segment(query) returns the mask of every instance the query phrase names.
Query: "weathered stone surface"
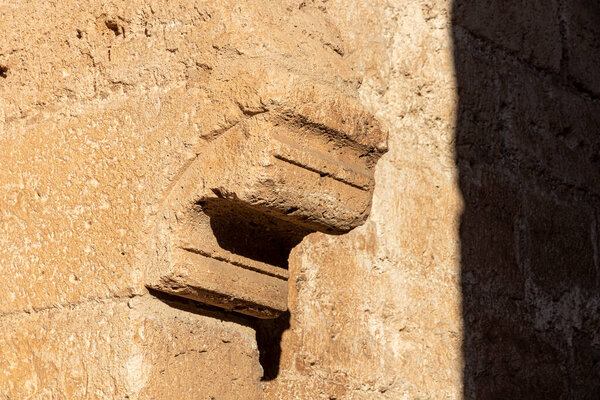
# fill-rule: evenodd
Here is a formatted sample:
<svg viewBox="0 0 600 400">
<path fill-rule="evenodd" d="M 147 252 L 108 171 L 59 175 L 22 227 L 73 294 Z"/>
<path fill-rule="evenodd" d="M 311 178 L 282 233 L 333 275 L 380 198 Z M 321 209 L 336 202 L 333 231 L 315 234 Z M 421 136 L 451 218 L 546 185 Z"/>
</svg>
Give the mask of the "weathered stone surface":
<svg viewBox="0 0 600 400">
<path fill-rule="evenodd" d="M 118 299 L 144 294 L 145 274 L 150 264 L 155 223 L 165 194 L 189 164 L 211 142 L 236 125 L 260 128 L 259 119 L 274 124 L 325 126 L 334 136 L 380 155 L 385 149 L 385 134 L 356 97 L 362 75 L 340 56 L 345 52 L 338 29 L 323 11 L 294 1 L 237 3 L 142 1 L 121 3 L 90 0 L 76 4 L 24 2 L 0 4 L 2 40 L 0 44 L 0 148 L 0 196 L 1 222 L 0 245 L 1 323 L 9 340 L 22 341 L 28 352 L 18 355 L 16 368 L 6 370 L 6 382 L 13 382 L 8 395 L 20 397 L 35 393 L 25 384 L 31 377 L 40 393 L 73 399 L 83 395 L 79 387 L 65 382 L 83 372 L 93 376 L 97 397 L 135 397 L 136 390 L 127 388 L 126 377 L 118 376 L 129 352 L 153 352 L 157 369 L 148 371 L 149 382 L 160 382 L 146 387 L 138 374 L 131 379 L 140 397 L 165 398 L 178 391 L 200 399 L 210 395 L 206 382 L 214 384 L 215 397 L 255 396 L 257 374 L 253 338 L 246 336 L 231 354 L 209 345 L 206 356 L 194 351 L 199 337 L 218 337 L 210 318 L 193 318 L 182 311 L 177 319 L 157 317 L 154 343 L 136 343 L 126 323 L 134 311 L 125 310 Z M 26 363 L 30 358 L 45 357 L 62 366 L 71 358 L 84 357 L 83 344 L 74 344 L 73 353 L 56 345 L 72 334 L 98 344 L 106 356 L 94 364 L 42 373 Z M 372 188 L 372 183 L 339 166 L 327 164 L 323 173 Z M 239 368 L 221 360 L 240 358 L 251 363 L 253 372 L 232 385 L 229 373 Z M 159 336 L 172 335 L 172 348 L 183 353 L 190 349 L 189 363 L 171 363 Z M 48 317 L 58 320 L 56 343 L 40 336 L 27 343 L 28 332 L 48 330 Z M 96 306 L 117 299 L 117 317 L 106 316 Z M 105 320 L 115 330 L 108 345 L 96 326 Z M 136 314 L 147 322 L 159 304 Z M 305 162 L 318 170 L 319 157 L 312 155 Z M 281 157 L 295 158 L 294 149 L 281 150 Z M 349 218 L 345 231 L 366 217 L 364 212 L 355 222 Z M 219 365 L 206 367 L 201 360 Z"/>
<path fill-rule="evenodd" d="M 254 330 L 248 326 L 245 320 L 214 311 L 209 312 L 192 304 L 182 304 L 178 302 L 151 300 L 140 298 L 130 303 L 132 319 L 139 322 L 140 327 L 134 337 L 134 343 L 144 356 L 141 362 L 145 369 L 144 384 L 139 391 L 139 399 L 168 399 L 174 396 L 192 399 L 236 399 L 241 397 L 253 400 L 263 399 L 263 391 L 259 381 L 263 372 L 259 363 Z"/>
<path fill-rule="evenodd" d="M 600 111 L 600 105 L 567 87 L 557 85 L 553 79 L 531 70 L 528 66 L 505 60 L 503 55 L 494 51 L 492 47 L 480 43 L 457 26 L 454 41 L 460 47 L 468 50 L 457 54 L 456 59 L 466 79 L 477 79 L 477 85 L 464 85 L 458 90 L 463 106 L 458 117 L 465 133 L 457 138 L 456 147 L 461 156 L 459 161 L 465 169 L 468 163 L 474 164 L 472 169 L 492 169 L 526 177 L 532 182 L 540 177 L 547 182 L 562 186 L 576 185 L 597 194 L 600 183 L 597 152 L 600 147 L 600 138 L 588 133 L 596 126 L 596 116 Z M 482 93 L 486 93 L 486 99 L 481 99 Z"/>
<path fill-rule="evenodd" d="M 256 125 L 256 120 L 267 120 L 276 126 L 285 124 L 293 137 L 302 138 L 307 130 L 326 130 L 320 139 L 326 147 L 328 134 L 341 144 L 349 141 L 359 147 L 339 157 L 335 148 L 325 151 L 342 163 L 323 165 L 319 152 L 298 161 L 295 149 L 280 149 L 278 159 L 301 164 L 332 179 L 372 189 L 372 179 L 345 167 L 359 157 L 368 171 L 386 147 L 387 134 L 354 96 L 359 76 L 340 56 L 341 44 L 335 27 L 318 11 L 306 12 L 295 2 L 266 7 L 259 1 L 239 8 L 226 4 L 216 6 L 210 2 L 101 4 L 90 0 L 74 9 L 61 5 L 38 7 L 33 3 L 20 3 L 18 7 L 5 5 L 3 28 L 7 33 L 2 45 L 0 64 L 6 69 L 0 90 L 3 101 L 3 143 L 14 145 L 16 151 L 3 153 L 4 175 L 5 234 L 2 238 L 3 263 L 12 282 L 3 305 L 5 311 L 36 308 L 84 299 L 141 292 L 149 248 L 152 220 L 172 180 L 216 138 L 232 129 Z M 346 231 L 368 214 L 367 198 L 357 201 L 355 216 L 320 213 L 324 223 Z M 32 29 L 24 38 L 17 26 L 24 21 L 63 21 L 47 24 L 50 34 Z M 300 218 L 318 215 L 289 201 L 286 211 L 297 206 Z M 315 181 L 297 174 L 293 177 L 284 175 L 272 179 L 280 180 Z M 39 72 L 35 59 L 42 56 L 50 74 Z M 45 275 L 60 282 L 56 289 L 46 290 Z M 333 204 L 309 204 L 308 208 L 333 208 Z M 255 138 L 260 138 L 262 126 L 254 126 Z M 27 207 L 39 203 L 40 215 Z M 340 192 L 336 189 L 327 194 L 333 200 Z M 270 202 L 282 196 L 272 190 Z M 312 195 L 312 203 L 320 202 L 318 192 Z M 30 245 L 18 248 L 23 236 Z M 248 193 L 257 199 L 268 193 Z M 19 45 L 25 39 L 31 47 Z"/>
<path fill-rule="evenodd" d="M 320 231 L 335 234 L 346 232 L 363 223 L 368 216 L 374 184 L 373 170 L 378 159 L 387 148 L 387 135 L 373 116 L 360 108 L 358 102 L 326 87 L 307 89 L 308 84 L 293 84 L 278 89 L 271 81 L 270 93 L 286 93 L 284 98 L 261 96 L 260 110 L 251 112 L 257 115 L 241 122 L 207 143 L 181 174 L 165 196 L 155 229 L 156 261 L 149 269 L 146 284 L 153 289 L 189 298 L 262 318 L 273 318 L 287 309 L 287 260 L 290 250 L 311 232 Z"/>
<path fill-rule="evenodd" d="M 111 398 L 133 395 L 143 384 L 142 355 L 139 348 L 130 346 L 138 327 L 132 326 L 129 316 L 129 310 L 125 301 L 115 303 L 107 301 L 68 309 L 51 309 L 31 314 L 16 314 L 3 317 L 0 321 L 0 377 L 0 396 L 5 399 L 18 398 L 74 398 Z"/>
<path fill-rule="evenodd" d="M 349 7 L 343 2 L 329 1 L 326 6 L 328 13 L 347 23 L 344 34 L 352 37 L 353 56 L 363 60 L 388 58 L 375 68 L 369 68 L 360 97 L 390 128 L 389 150 L 376 165 L 376 184 L 371 215 L 366 224 L 341 237 L 327 237 L 320 234 L 311 235 L 294 250 L 290 262 L 290 327 L 282 336 L 279 375 L 265 384 L 267 398 L 361 399 L 459 398 L 461 394 L 460 244 L 456 239 L 461 201 L 456 182 L 453 147 L 455 93 L 451 45 L 447 32 L 448 11 L 446 3 L 425 4 L 416 2 L 361 4 Z M 379 27 L 378 31 L 352 21 L 373 21 L 368 26 Z"/>
<path fill-rule="evenodd" d="M 558 6 L 487 4 L 457 1 L 453 3 L 456 19 L 450 40 L 443 34 L 449 23 L 448 2 L 418 2 L 388 7 L 380 25 L 393 40 L 388 53 L 393 67 L 379 71 L 390 78 L 374 79 L 362 88 L 363 101 L 376 109 L 380 117 L 391 124 L 390 151 L 378 165 L 377 184 L 371 218 L 374 228 L 369 223 L 348 235 L 356 246 L 368 229 L 377 232 L 364 248 L 348 250 L 345 240 L 312 236 L 296 250 L 303 256 L 291 260 L 291 328 L 283 334 L 280 377 L 266 384 L 269 397 L 352 398 L 568 398 L 570 392 L 589 399 L 598 394 L 597 349 L 598 313 L 596 243 L 598 148 L 596 102 L 559 74 L 566 38 L 560 26 L 564 10 Z M 403 321 L 373 317 L 381 325 L 363 323 L 362 302 L 377 308 L 387 289 L 396 295 L 382 306 Z M 389 343 L 393 337 L 398 356 L 372 354 L 371 342 Z M 394 369 L 396 381 L 380 393 L 374 383 Z M 374 14 L 356 7 L 349 18 Z M 371 280 L 372 270 L 383 271 L 381 280 Z M 328 257 L 341 245 L 338 261 Z M 328 2 L 328 11 L 336 16 L 335 2 Z M 352 363 L 343 362 L 345 354 L 352 354 Z M 388 281 L 393 282 L 393 289 L 380 288 Z M 366 301 L 371 289 L 378 294 Z M 343 289 L 332 282 L 348 283 Z"/>
<path fill-rule="evenodd" d="M 262 385 L 266 398 L 541 398 L 600 398 L 598 231 L 598 116 L 594 4 L 574 1 L 535 2 L 411 1 L 188 1 L 136 0 L 125 2 L 87 0 L 78 3 L 13 1 L 0 4 L 0 287 L 0 397 L 12 398 L 192 398 L 261 398 L 259 359 L 274 355 Z M 288 273 L 290 314 L 258 326 L 272 328 L 271 342 L 260 339 L 260 357 L 249 322 L 172 299 L 154 300 L 143 285 L 156 279 L 159 263 L 208 256 L 240 264 L 252 259 L 248 272 L 277 278 L 278 285 L 246 287 L 247 302 L 266 301 L 280 312 Z M 167 232 L 173 219 L 197 216 L 196 235 L 212 224 L 199 213 L 165 214 L 165 201 L 200 157 L 207 157 L 215 167 L 254 183 L 250 190 L 212 181 L 218 193 L 197 205 L 231 232 L 229 245 L 242 246 L 247 255 L 232 253 L 216 240 L 182 246 L 202 252 L 171 253 L 166 240 L 186 230 Z M 311 229 L 284 241 L 288 220 L 274 222 L 276 236 L 234 230 L 236 219 L 225 218 L 232 205 L 253 223 L 261 204 L 308 221 Z M 289 161 L 301 158 L 306 167 L 293 174 L 260 175 L 260 156 L 238 165 L 235 150 L 211 155 L 211 145 L 231 136 L 229 144 L 254 154 L 258 147 Z M 343 167 L 358 153 L 306 152 L 303 147 L 314 147 L 315 130 L 334 138 L 316 146 L 374 150 L 362 160 L 370 174 Z M 383 151 L 389 129 L 389 150 L 374 168 L 374 195 L 368 220 L 366 197 L 346 195 L 359 186 L 372 191 L 374 162 Z M 269 178 L 303 195 L 285 204 L 276 200 L 293 198 L 264 184 Z M 171 276 L 174 290 L 202 288 L 176 281 L 192 270 L 186 266 Z M 341 237 L 316 232 L 298 243 L 303 234 L 336 226 L 339 234 L 365 222 L 362 226 Z M 241 275 L 224 289 L 234 290 L 251 280 Z M 286 251 L 264 252 L 258 241 Z M 219 267 L 193 271 L 214 277 Z M 296 246 L 286 272 L 287 251 Z M 248 133 L 249 142 L 231 139 Z"/>
<path fill-rule="evenodd" d="M 120 299 L 143 295 L 153 259 L 156 219 L 161 217 L 161 202 L 185 169 L 213 142 L 227 132 L 252 131 L 254 139 L 283 127 L 275 154 L 291 162 L 301 156 L 305 172 L 271 177 L 302 185 L 303 194 L 319 188 L 317 181 L 332 182 L 307 198 L 296 195 L 301 204 L 296 213 L 322 229 L 346 231 L 363 222 L 368 213 L 374 163 L 385 150 L 387 133 L 363 106 L 357 95 L 365 68 L 363 58 L 347 57 L 340 31 L 323 9 L 297 1 L 236 3 L 141 1 L 122 3 L 89 1 L 72 4 L 4 3 L 0 5 L 2 40 L 0 47 L 0 145 L 1 185 L 0 284 L 7 289 L 0 294 L 3 327 L 22 325 L 22 330 L 6 331 L 6 337 L 22 340 L 28 332 L 48 326 L 47 318 L 56 318 L 62 326 L 57 341 L 76 331 L 83 337 L 100 335 L 94 324 L 107 319 L 115 331 L 111 344 L 98 344 L 103 350 L 117 344 L 123 355 L 108 349 L 106 359 L 77 370 L 94 374 L 101 397 L 147 396 L 157 398 L 208 387 L 199 381 L 212 381 L 223 387 L 231 386 L 202 374 L 221 369 L 189 366 L 205 359 L 222 365 L 223 352 L 217 347 L 207 349 L 207 357 L 192 350 L 189 363 L 171 363 L 163 347 L 155 351 L 152 342 L 135 344 L 133 333 L 120 325 L 133 315 L 149 322 L 160 303 L 138 312 L 124 309 Z M 161 314 L 154 341 L 160 348 L 162 334 L 176 336 L 171 346 L 179 352 L 195 349 L 197 336 L 217 336 L 208 317 L 194 319 L 181 310 L 177 319 L 190 319 L 183 325 Z M 141 385 L 147 377 L 136 375 L 135 390 L 126 388 L 125 378 L 117 377 L 125 356 L 135 350 L 154 352 L 157 370 L 147 370 L 150 386 Z M 76 398 L 84 395 L 60 380 L 69 380 L 72 373 L 64 370 L 38 377 L 40 393 Z M 41 344 L 27 343 L 32 358 L 46 353 L 56 364 L 65 363 L 71 353 L 36 338 Z M 23 364 L 6 377 L 16 383 L 8 394 L 18 396 L 29 394 L 18 376 L 33 376 L 39 372 Z M 250 377 L 243 377 L 231 393 L 215 390 L 216 396 L 254 395 L 256 368 Z M 318 151 L 299 156 L 299 150 L 316 139 L 334 163 Z M 97 303 L 119 309 L 118 317 L 105 316 Z M 252 341 L 241 344 L 236 355 L 253 352 Z M 264 189 L 259 195 L 275 201 L 281 194 Z M 346 185 L 355 196 L 337 196 Z M 358 173 L 346 164 L 363 163 Z M 259 267 L 272 272 L 273 260 Z M 239 195 L 251 202 L 251 191 Z M 168 370 L 162 382 L 159 366 Z M 329 148 L 328 134 L 338 148 Z M 205 393 L 194 392 L 189 396 L 203 398 Z M 310 131 L 324 133 L 313 140 Z M 280 284 L 279 302 L 286 289 Z M 79 344 L 72 350 L 82 357 Z M 331 211 L 317 215 L 315 208 Z"/>
<path fill-rule="evenodd" d="M 262 391 L 259 380 L 262 373 L 259 363 L 253 330 L 237 321 L 226 321 L 219 319 L 219 314 L 206 315 L 196 314 L 203 311 L 188 305 L 179 310 L 147 295 L 129 300 L 109 300 L 65 308 L 50 309 L 36 313 L 5 316 L 0 320 L 0 398 L 63 399 L 103 399 L 112 398 L 146 399 L 171 398 L 174 393 L 186 398 L 238 398 L 241 392 L 247 399 L 262 399 Z"/>
</svg>

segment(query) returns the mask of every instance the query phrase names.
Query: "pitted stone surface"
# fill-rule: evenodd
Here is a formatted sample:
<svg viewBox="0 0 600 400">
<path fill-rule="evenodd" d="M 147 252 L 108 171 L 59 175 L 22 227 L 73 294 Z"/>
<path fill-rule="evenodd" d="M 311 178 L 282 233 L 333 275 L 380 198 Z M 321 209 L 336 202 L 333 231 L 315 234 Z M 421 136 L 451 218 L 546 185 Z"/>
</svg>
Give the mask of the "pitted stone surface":
<svg viewBox="0 0 600 400">
<path fill-rule="evenodd" d="M 598 3 L 590 0 L 537 2 L 409 1 L 300 0 L 178 1 L 157 0 L 52 2 L 0 1 L 0 376 L 0 398 L 91 398 L 170 399 L 176 394 L 186 398 L 317 399 L 599 398 L 598 170 Z M 376 182 L 369 218 L 351 233 L 338 236 L 316 233 L 305 238 L 291 254 L 288 271 L 278 267 L 286 255 L 245 246 L 243 231 L 213 249 L 184 243 L 190 256 L 247 265 L 244 270 L 290 281 L 267 293 L 288 290 L 289 315 L 263 322 L 272 338 L 257 351 L 251 319 L 239 318 L 145 290 L 161 262 L 171 266 L 166 245 L 173 224 L 157 224 L 168 196 L 212 142 L 244 132 L 270 132 L 282 145 L 267 163 L 291 166 L 301 158 L 306 165 L 294 176 L 310 193 L 309 174 L 358 193 Z M 307 153 L 298 144 L 307 125 L 346 143 L 383 152 L 382 134 L 389 132 L 389 149 L 372 172 L 346 164 L 356 153 L 340 154 L 334 166 L 322 151 Z M 254 205 L 242 211 L 251 222 L 257 213 L 252 191 L 222 189 L 198 206 L 227 226 L 232 192 Z M 344 232 L 360 222 L 339 210 L 314 219 L 321 226 L 344 220 Z M 232 151 L 220 165 L 238 165 Z M 285 232 L 288 224 L 275 220 L 276 231 Z M 261 191 L 273 206 L 280 197 Z M 299 235 L 278 244 L 290 249 Z M 241 243 L 244 255 L 228 251 Z M 284 308 L 281 300 L 271 299 L 274 308 Z M 292 215 L 303 210 L 280 206 Z M 262 360 L 266 380 L 260 381 Z"/>
<path fill-rule="evenodd" d="M 272 161 L 291 166 L 301 158 L 308 168 L 294 177 L 304 184 L 302 175 L 318 174 L 319 179 L 359 194 L 372 189 L 374 161 L 385 151 L 387 135 L 357 97 L 363 74 L 362 61 L 347 56 L 338 27 L 319 6 L 298 1 L 270 2 L 155 1 L 107 2 L 88 0 L 74 4 L 25 1 L 0 3 L 0 136 L 0 224 L 0 324 L 10 341 L 24 343 L 13 355 L 14 363 L 4 369 L 7 385 L 0 385 L 0 395 L 13 397 L 102 398 L 110 397 L 157 398 L 172 394 L 161 371 L 168 366 L 168 375 L 202 391 L 214 378 L 213 367 L 196 367 L 204 355 L 177 356 L 177 364 L 164 357 L 164 342 L 139 341 L 140 351 L 157 352 L 149 370 L 137 369 L 135 356 L 129 381 L 119 375 L 134 347 L 126 322 L 134 312 L 123 307 L 122 299 L 150 296 L 145 287 L 156 256 L 152 243 L 164 199 L 184 172 L 211 142 L 238 129 L 254 129 L 257 138 L 265 125 L 282 140 Z M 220 340 L 208 321 L 200 317 L 189 331 L 165 332 L 180 353 L 193 348 L 199 335 L 209 346 L 207 358 L 228 369 L 231 364 L 218 361 L 238 358 L 243 351 L 252 354 L 252 342 L 219 351 Z M 346 154 L 299 151 L 305 146 L 289 139 L 303 138 L 305 125 L 355 146 Z M 235 393 L 220 393 L 217 397 L 239 398 L 239 392 L 254 397 L 260 373 L 244 367 L 236 377 L 223 369 L 223 388 L 240 379 Z M 333 220 L 346 221 L 335 229 L 345 231 L 365 220 L 370 202 L 363 199 L 346 207 L 360 211 L 339 217 L 322 213 L 318 226 L 331 226 Z M 35 341 L 28 341 L 29 332 L 44 332 L 52 323 L 56 320 L 56 340 L 39 333 Z M 252 265 L 273 275 L 287 276 L 287 271 L 273 270 L 273 260 Z M 90 376 L 90 391 L 79 389 L 76 376 Z M 348 167 L 352 159 L 369 151 L 361 168 Z M 43 375 L 30 358 L 47 357 Z M 57 345 L 74 334 L 72 351 Z M 97 363 L 76 361 L 85 354 L 91 359 L 104 355 Z M 103 335 L 100 326 L 110 325 L 115 335 Z M 72 371 L 64 367 L 67 358 L 75 360 Z M 207 390 L 189 398 L 203 398 L 210 394 Z M 86 350 L 88 341 L 98 346 Z M 8 344 L 0 350 L 13 352 Z M 341 162 L 331 163 L 332 154 Z M 172 319 L 159 324 L 175 324 Z"/>
<path fill-rule="evenodd" d="M 149 268 L 146 283 L 150 288 L 261 318 L 273 318 L 287 310 L 287 261 L 290 251 L 308 234 L 317 231 L 333 234 L 344 233 L 364 223 L 369 214 L 374 184 L 374 168 L 377 161 L 387 149 L 387 134 L 374 117 L 361 107 L 358 101 L 326 86 L 311 85 L 290 74 L 287 87 L 278 88 L 272 82 L 267 90 L 273 97 L 260 96 L 260 110 L 243 112 L 249 117 L 204 144 L 193 161 L 182 171 L 167 193 L 156 218 L 154 249 L 149 252 L 158 255 Z M 286 93 L 282 99 L 277 93 Z"/>
</svg>

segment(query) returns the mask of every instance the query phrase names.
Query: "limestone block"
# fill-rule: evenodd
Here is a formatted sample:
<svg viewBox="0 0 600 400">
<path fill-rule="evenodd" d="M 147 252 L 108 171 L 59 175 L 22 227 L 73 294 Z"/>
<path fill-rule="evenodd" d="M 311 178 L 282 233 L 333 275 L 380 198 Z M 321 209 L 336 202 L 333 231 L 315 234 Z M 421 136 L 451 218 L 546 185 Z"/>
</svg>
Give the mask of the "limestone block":
<svg viewBox="0 0 600 400">
<path fill-rule="evenodd" d="M 457 399 L 462 397 L 462 331 L 460 277 L 460 244 L 457 234 L 460 220 L 461 196 L 456 180 L 454 151 L 456 88 L 453 81 L 454 59 L 449 17 L 451 2 L 441 1 L 352 2 L 331 0 L 318 4 L 343 25 L 342 34 L 350 37 L 348 56 L 363 62 L 371 57 L 373 64 L 362 64 L 367 74 L 361 88 L 361 98 L 390 128 L 390 151 L 376 164 L 376 184 L 371 215 L 364 225 L 342 236 L 309 235 L 293 252 L 290 259 L 289 328 L 282 335 L 278 377 L 265 383 L 266 398 L 351 399 Z"/>
<path fill-rule="evenodd" d="M 321 10 L 306 11 L 297 0 L 274 3 L 258 0 L 242 4 L 237 2 L 138 0 L 118 3 L 87 0 L 75 4 L 34 2 L 0 3 L 0 27 L 4 37 L 0 44 L 0 148 L 0 218 L 0 284 L 8 289 L 0 293 L 0 312 L 38 309 L 93 299 L 142 293 L 148 260 L 153 226 L 163 195 L 189 163 L 201 153 L 204 146 L 239 123 L 238 130 L 254 117 L 278 114 L 268 122 L 275 127 L 289 116 L 289 126 L 310 125 L 314 131 L 323 127 L 352 136 L 339 139 L 369 147 L 369 136 L 378 137 L 375 120 L 363 110 L 356 96 L 359 75 L 341 55 L 339 32 Z M 335 183 L 359 178 L 359 186 L 368 183 L 343 165 L 345 161 L 330 170 L 315 153 L 306 157 L 308 168 L 321 168 Z M 281 157 L 292 161 L 299 149 L 281 146 Z M 385 145 L 385 140 L 375 145 L 377 154 Z"/>
<path fill-rule="evenodd" d="M 63 399 L 169 399 L 176 393 L 178 397 L 192 399 L 218 398 L 223 399 L 262 399 L 262 389 L 259 382 L 262 371 L 259 364 L 254 332 L 241 321 L 220 319 L 217 313 L 207 314 L 192 305 L 169 305 L 148 295 L 128 300 L 105 301 L 68 308 L 58 308 L 32 314 L 19 313 L 0 318 L 0 398 Z"/>
<path fill-rule="evenodd" d="M 133 320 L 141 321 L 140 327 L 134 339 L 136 345 L 143 355 L 142 365 L 148 373 L 139 379 L 146 382 L 140 390 L 139 399 L 171 399 L 175 393 L 177 398 L 196 399 L 237 399 L 262 400 L 263 391 L 260 381 L 262 369 L 259 363 L 254 331 L 245 320 L 233 318 L 222 313 L 207 311 L 193 304 L 141 298 L 131 302 Z"/>
<path fill-rule="evenodd" d="M 18 313 L 0 318 L 0 397 L 8 399 L 17 398 L 48 399 L 121 398 L 134 394 L 143 384 L 142 356 L 138 349 L 131 347 L 131 342 L 140 324 L 131 324 L 127 302 L 101 302 L 71 309 L 52 309 L 32 314 Z"/>
<path fill-rule="evenodd" d="M 282 352 L 278 378 L 265 384 L 267 398 L 293 398 L 386 399 L 411 398 L 412 393 L 426 394 L 432 398 L 459 398 L 461 374 L 461 304 L 452 300 L 460 294 L 459 246 L 453 239 L 459 222 L 455 212 L 461 197 L 452 183 L 444 176 L 420 165 L 403 165 L 400 172 L 385 157 L 378 165 L 377 180 L 388 184 L 388 190 L 376 189 L 373 204 L 373 213 L 366 224 L 343 236 L 327 236 L 317 233 L 306 238 L 292 253 L 290 260 L 290 327 L 282 336 Z M 424 188 L 435 188 L 435 192 L 423 193 Z"/>
<path fill-rule="evenodd" d="M 325 86 L 309 85 L 302 81 L 282 90 L 271 82 L 258 90 L 261 101 L 252 107 L 246 98 L 242 108 L 250 117 L 204 145 L 166 196 L 156 229 L 158 249 L 165 251 L 149 270 L 147 284 L 151 288 L 259 317 L 274 317 L 287 309 L 287 258 L 289 253 L 307 234 L 317 231 L 338 234 L 348 231 L 364 222 L 369 213 L 373 187 L 373 170 L 378 159 L 387 150 L 387 134 L 379 125 L 374 117 L 361 108 L 357 101 Z"/>
<path fill-rule="evenodd" d="M 38 115 L 33 121 L 13 123 L 3 131 L 0 140 L 2 148 L 9 149 L 0 153 L 0 283 L 5 289 L 0 294 L 2 312 L 39 309 L 58 304 L 66 304 L 88 298 L 107 297 L 114 294 L 127 295 L 144 289 L 140 283 L 142 271 L 134 266 L 137 235 L 142 230 L 140 172 L 131 168 L 140 152 L 128 150 L 140 144 L 133 118 L 123 119 L 121 114 L 133 111 L 116 100 L 112 106 L 105 108 L 103 113 L 87 110 L 66 120 L 56 121 L 54 113 Z"/>
<path fill-rule="evenodd" d="M 268 398 L 294 397 L 303 398 L 370 398 L 393 399 L 402 398 L 403 394 L 418 391 L 449 396 L 455 388 L 448 382 L 458 383 L 461 374 L 450 367 L 458 364 L 460 340 L 454 321 L 460 311 L 453 305 L 444 302 L 447 292 L 454 285 L 449 278 L 437 281 L 440 292 L 421 303 L 431 284 L 424 281 L 417 283 L 416 271 L 403 271 L 388 260 L 375 256 L 380 251 L 375 238 L 377 234 L 374 224 L 369 223 L 341 239 L 319 235 L 310 236 L 292 254 L 291 263 L 294 280 L 290 295 L 291 329 L 282 336 L 284 352 L 278 379 L 266 385 Z M 421 339 L 426 331 L 434 331 L 435 335 L 426 342 Z M 342 248 L 344 257 L 337 253 Z M 418 368 L 422 374 L 413 373 Z"/>
</svg>

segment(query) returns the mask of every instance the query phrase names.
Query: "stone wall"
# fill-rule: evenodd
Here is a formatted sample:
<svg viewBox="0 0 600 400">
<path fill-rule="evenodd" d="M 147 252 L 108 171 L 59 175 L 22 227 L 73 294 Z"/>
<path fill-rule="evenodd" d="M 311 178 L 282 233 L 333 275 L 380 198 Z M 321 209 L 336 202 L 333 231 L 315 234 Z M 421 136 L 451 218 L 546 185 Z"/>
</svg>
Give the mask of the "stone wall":
<svg viewBox="0 0 600 400">
<path fill-rule="evenodd" d="M 145 276 L 150 262 L 157 210 L 171 184 L 208 141 L 254 116 L 262 101 L 256 89 L 261 84 L 301 78 L 355 97 L 360 75 L 342 58 L 337 29 L 317 7 L 301 8 L 298 2 L 238 1 L 90 1 L 76 2 L 0 1 L 0 216 L 0 328 L 0 399 L 36 398 L 172 398 L 174 392 L 184 398 L 262 398 L 261 369 L 254 331 L 246 320 L 215 311 L 156 297 L 145 289 Z"/>
<path fill-rule="evenodd" d="M 454 137 L 457 100 L 454 73 L 449 3 L 405 2 L 371 2 L 348 7 L 345 1 L 328 1 L 325 6 L 329 15 L 345 27 L 342 32 L 352 46 L 349 53 L 366 60 L 377 60 L 374 67 L 367 68 L 360 97 L 390 128 L 389 150 L 377 164 L 374 202 L 369 222 L 341 237 L 313 234 L 295 249 L 290 262 L 289 329 L 283 331 L 277 378 L 266 381 L 267 398 L 427 399 L 460 398 L 462 389 L 461 360 L 462 337 L 459 222 L 462 203 L 454 154 Z"/>
<path fill-rule="evenodd" d="M 524 398 L 591 399 L 600 397 L 600 288 L 597 233 L 600 135 L 597 59 L 600 53 L 598 7 L 594 2 L 562 1 L 543 3 L 494 1 L 481 3 L 458 0 L 447 2 L 382 3 L 375 7 L 353 7 L 351 14 L 339 3 L 328 1 L 327 9 L 342 20 L 366 21 L 374 12 L 386 44 L 388 59 L 361 89 L 362 97 L 391 127 L 390 152 L 379 162 L 375 200 L 369 223 L 342 238 L 312 236 L 297 249 L 291 264 L 295 282 L 290 300 L 290 330 L 283 332 L 280 375 L 266 386 L 272 397 L 327 398 Z M 352 42 L 362 49 L 370 48 L 364 33 L 354 35 Z"/>
<path fill-rule="evenodd" d="M 599 200 L 600 110 L 597 67 L 600 50 L 598 18 L 600 7 L 596 2 L 584 1 L 517 2 L 513 4 L 497 1 L 479 5 L 459 0 L 453 4 L 453 36 L 459 101 L 456 134 L 456 159 L 464 205 L 460 228 L 464 339 L 464 390 L 466 398 L 521 398 L 592 399 L 600 397 L 600 284 L 597 228 Z"/>
<path fill-rule="evenodd" d="M 112 2 L 89 0 L 74 4 L 26 1 L 0 1 L 0 286 L 0 398 L 127 398 L 131 399 L 186 398 L 340 398 L 439 399 L 537 398 L 592 399 L 600 397 L 600 273 L 598 265 L 599 83 L 598 7 L 593 1 L 507 2 L 425 1 L 154 1 Z M 389 130 L 389 150 L 377 164 L 372 211 L 367 223 L 345 235 L 311 234 L 291 252 L 288 312 L 276 320 L 259 321 L 146 290 L 156 216 L 167 190 L 210 139 L 259 116 L 268 100 L 260 97 L 259 83 L 284 81 L 292 77 L 324 85 L 362 102 Z"/>
</svg>

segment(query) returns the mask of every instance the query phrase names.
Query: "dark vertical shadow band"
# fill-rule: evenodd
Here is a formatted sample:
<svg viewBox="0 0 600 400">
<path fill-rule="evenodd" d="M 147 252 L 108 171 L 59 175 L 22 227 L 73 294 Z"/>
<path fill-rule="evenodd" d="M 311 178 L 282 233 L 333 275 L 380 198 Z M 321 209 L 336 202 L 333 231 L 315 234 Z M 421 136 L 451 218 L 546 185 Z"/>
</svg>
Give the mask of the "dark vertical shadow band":
<svg viewBox="0 0 600 400">
<path fill-rule="evenodd" d="M 454 0 L 452 28 L 455 65 L 459 97 L 456 134 L 456 162 L 465 206 L 460 227 L 464 337 L 464 397 L 468 399 L 600 399 L 600 281 L 598 253 L 598 213 L 600 202 L 600 106 L 596 89 L 600 84 L 600 63 L 596 64 L 596 74 L 580 73 L 582 63 L 600 59 L 600 2 L 590 0 L 537 2 L 493 0 L 486 2 Z"/>
</svg>

